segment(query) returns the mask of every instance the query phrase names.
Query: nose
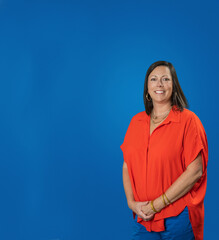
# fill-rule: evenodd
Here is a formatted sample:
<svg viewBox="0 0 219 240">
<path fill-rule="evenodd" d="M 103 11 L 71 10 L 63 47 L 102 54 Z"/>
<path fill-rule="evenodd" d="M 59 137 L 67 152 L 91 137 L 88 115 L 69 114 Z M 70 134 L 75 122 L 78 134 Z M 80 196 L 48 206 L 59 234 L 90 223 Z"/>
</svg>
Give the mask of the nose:
<svg viewBox="0 0 219 240">
<path fill-rule="evenodd" d="M 159 79 L 157 82 L 158 87 L 159 86 L 163 86 L 163 82 L 162 79 Z"/>
</svg>

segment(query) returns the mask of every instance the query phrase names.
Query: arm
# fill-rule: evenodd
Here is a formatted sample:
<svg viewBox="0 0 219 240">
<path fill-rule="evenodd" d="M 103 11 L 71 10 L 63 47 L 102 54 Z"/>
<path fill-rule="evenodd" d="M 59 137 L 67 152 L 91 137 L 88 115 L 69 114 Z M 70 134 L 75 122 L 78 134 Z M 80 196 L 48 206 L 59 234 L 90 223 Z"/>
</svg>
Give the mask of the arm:
<svg viewBox="0 0 219 240">
<path fill-rule="evenodd" d="M 134 197 L 132 189 L 131 182 L 129 176 L 128 170 L 126 162 L 124 162 L 123 165 L 123 184 L 125 192 L 125 193 L 127 200 L 128 207 L 133 211 L 141 218 L 146 221 L 147 220 L 151 219 L 152 216 L 147 216 L 142 212 L 141 207 L 146 205 L 149 203 L 147 202 L 136 202 L 134 199 Z"/>
<path fill-rule="evenodd" d="M 202 163 L 202 158 L 201 153 L 199 153 L 195 160 L 189 164 L 187 168 L 165 192 L 167 197 L 170 201 L 172 203 L 180 198 L 190 191 L 194 185 L 201 177 L 203 172 Z M 158 211 L 160 211 L 165 207 L 162 199 L 162 195 L 160 196 L 154 200 L 154 208 Z M 154 213 L 149 203 L 146 207 L 144 205 L 142 208 L 143 211 L 146 215 Z M 167 205 L 169 205 L 169 202 L 168 204 L 166 200 Z"/>
</svg>

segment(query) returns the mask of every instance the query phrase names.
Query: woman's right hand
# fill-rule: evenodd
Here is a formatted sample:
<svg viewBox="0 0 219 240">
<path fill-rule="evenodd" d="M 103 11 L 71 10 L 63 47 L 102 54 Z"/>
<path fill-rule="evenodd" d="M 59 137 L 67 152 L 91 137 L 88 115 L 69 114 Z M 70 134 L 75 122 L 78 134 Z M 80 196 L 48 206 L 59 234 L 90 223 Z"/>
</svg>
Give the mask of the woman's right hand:
<svg viewBox="0 0 219 240">
<path fill-rule="evenodd" d="M 149 204 L 151 202 L 147 201 L 143 202 L 131 201 L 132 202 L 128 203 L 129 208 L 134 212 L 141 218 L 145 221 L 148 221 L 152 219 L 154 215 L 155 214 L 149 215 L 145 215 L 141 209 L 141 207 Z"/>
</svg>

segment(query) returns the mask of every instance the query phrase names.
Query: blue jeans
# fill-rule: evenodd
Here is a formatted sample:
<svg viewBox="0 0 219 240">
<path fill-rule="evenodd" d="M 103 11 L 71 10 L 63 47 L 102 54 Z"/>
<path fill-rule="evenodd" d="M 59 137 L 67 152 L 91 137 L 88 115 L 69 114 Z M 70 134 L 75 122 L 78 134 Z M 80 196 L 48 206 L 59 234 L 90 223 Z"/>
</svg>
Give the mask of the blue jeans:
<svg viewBox="0 0 219 240">
<path fill-rule="evenodd" d="M 185 209 L 177 216 L 171 217 L 164 219 L 165 229 L 165 231 L 159 232 L 148 232 L 144 226 L 139 223 L 137 223 L 137 214 L 136 216 L 133 223 L 133 231 L 131 240 L 168 240 L 195 240 L 191 224 L 189 218 L 189 214 L 188 209 L 186 206 Z"/>
</svg>

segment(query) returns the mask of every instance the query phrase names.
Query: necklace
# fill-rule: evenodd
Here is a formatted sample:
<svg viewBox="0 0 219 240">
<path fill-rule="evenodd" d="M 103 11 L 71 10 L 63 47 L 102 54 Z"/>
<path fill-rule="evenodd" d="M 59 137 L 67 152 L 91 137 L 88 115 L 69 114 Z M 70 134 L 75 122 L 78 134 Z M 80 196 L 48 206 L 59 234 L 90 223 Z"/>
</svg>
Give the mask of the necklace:
<svg viewBox="0 0 219 240">
<path fill-rule="evenodd" d="M 152 122 L 155 124 L 159 123 L 165 119 L 168 115 L 172 107 L 169 109 L 169 110 L 159 115 L 155 115 L 153 111 L 152 114 Z M 154 119 L 156 119 L 160 118 L 160 117 L 162 118 L 158 121 L 154 121 Z"/>
<path fill-rule="evenodd" d="M 167 113 L 169 113 L 172 107 L 165 112 L 159 115 L 156 115 L 153 110 L 152 114 L 152 118 L 155 119 L 159 118 L 160 117 Z"/>
</svg>

